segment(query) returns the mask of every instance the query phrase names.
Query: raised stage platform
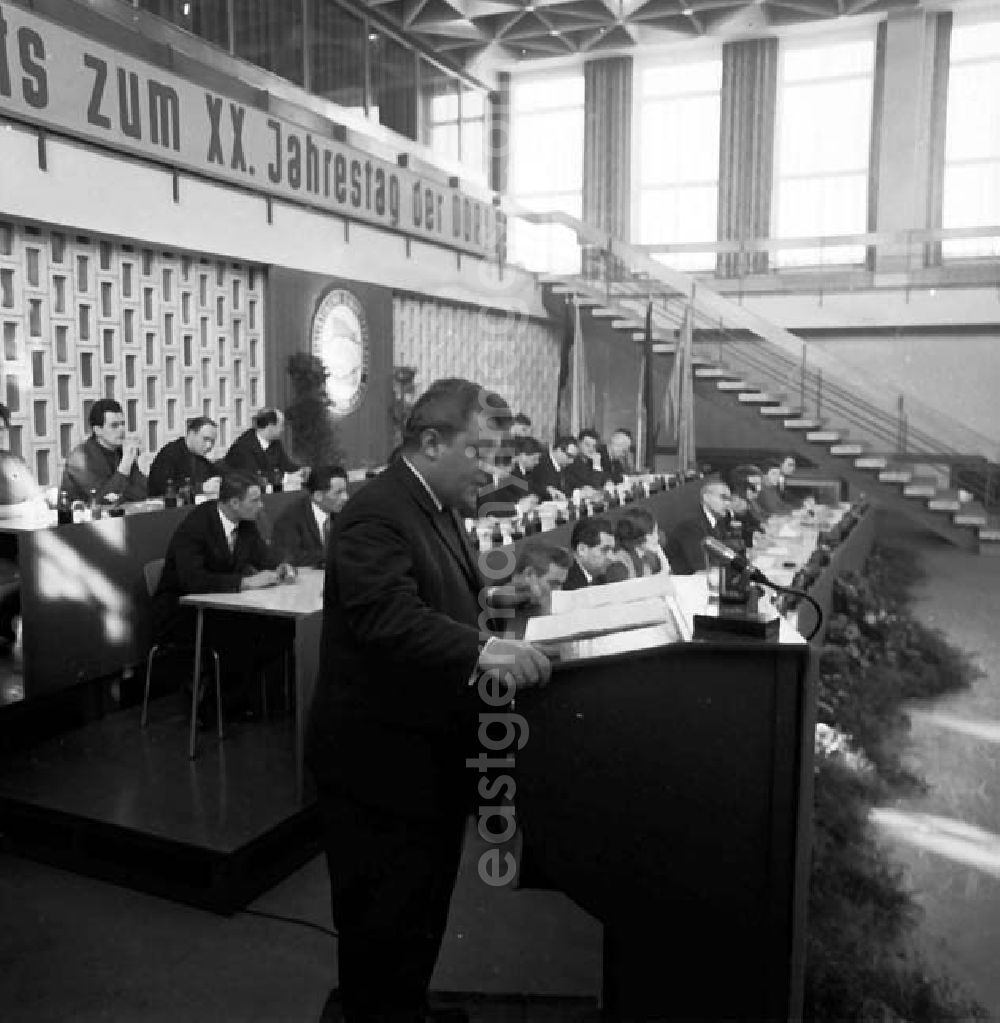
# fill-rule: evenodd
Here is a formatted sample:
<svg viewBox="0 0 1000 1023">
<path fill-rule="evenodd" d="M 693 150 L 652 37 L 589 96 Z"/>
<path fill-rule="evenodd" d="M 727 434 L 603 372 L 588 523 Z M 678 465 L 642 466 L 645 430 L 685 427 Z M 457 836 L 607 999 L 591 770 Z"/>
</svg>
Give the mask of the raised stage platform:
<svg viewBox="0 0 1000 1023">
<path fill-rule="evenodd" d="M 220 913 L 233 913 L 319 852 L 317 812 L 312 798 L 297 796 L 293 719 L 227 725 L 225 740 L 220 743 L 213 733 L 203 735 L 198 759 L 190 761 L 187 751 L 187 720 L 176 693 L 152 703 L 148 728 L 140 730 L 138 707 L 115 713 L 0 761 L 0 843 L 8 851 Z"/>
</svg>

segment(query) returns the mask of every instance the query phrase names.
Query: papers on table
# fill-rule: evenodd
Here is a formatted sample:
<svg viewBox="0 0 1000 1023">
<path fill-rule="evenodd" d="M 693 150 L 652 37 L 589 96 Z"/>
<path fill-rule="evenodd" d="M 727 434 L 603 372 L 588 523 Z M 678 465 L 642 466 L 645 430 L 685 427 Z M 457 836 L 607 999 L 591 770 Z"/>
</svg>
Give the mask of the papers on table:
<svg viewBox="0 0 1000 1023">
<path fill-rule="evenodd" d="M 654 576 L 583 588 L 577 591 L 553 591 L 552 615 L 534 617 L 528 621 L 525 637 L 528 641 L 552 644 L 569 644 L 573 649 L 564 649 L 564 655 L 574 659 L 583 656 L 595 656 L 692 639 L 692 616 L 681 609 L 674 597 L 675 578 L 663 573 Z"/>
<path fill-rule="evenodd" d="M 528 620 L 525 633 L 525 639 L 532 642 L 552 643 L 638 628 L 665 622 L 667 615 L 663 597 L 657 597 L 623 604 L 609 604 L 591 608 L 583 608 L 558 614 L 536 616 Z"/>
<path fill-rule="evenodd" d="M 569 591 L 558 590 L 553 592 L 551 608 L 553 615 L 578 610 L 596 608 L 611 604 L 619 604 L 673 594 L 673 577 L 665 572 L 652 576 L 626 580 L 607 584 L 591 586 Z"/>
</svg>

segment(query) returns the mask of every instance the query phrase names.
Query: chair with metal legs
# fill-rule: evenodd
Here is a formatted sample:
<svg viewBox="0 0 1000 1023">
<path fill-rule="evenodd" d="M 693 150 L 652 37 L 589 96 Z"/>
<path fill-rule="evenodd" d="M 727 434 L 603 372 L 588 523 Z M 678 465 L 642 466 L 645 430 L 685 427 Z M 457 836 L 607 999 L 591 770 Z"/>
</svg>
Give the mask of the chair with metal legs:
<svg viewBox="0 0 1000 1023">
<path fill-rule="evenodd" d="M 141 729 L 147 726 L 149 699 L 153 665 L 156 655 L 190 649 L 189 647 L 168 643 L 154 643 L 147 654 L 145 683 L 141 719 Z M 189 755 L 192 759 L 196 756 L 197 713 L 201 678 L 201 665 L 196 665 L 194 671 L 194 677 L 192 681 L 192 700 L 190 722 Z M 166 559 L 160 558 L 146 563 L 143 570 L 148 595 L 151 600 L 157 589 Z M 213 649 L 209 649 L 214 665 L 214 670 L 217 716 L 217 735 L 220 740 L 224 738 L 224 734 L 221 707 L 221 674 L 219 654 Z"/>
</svg>

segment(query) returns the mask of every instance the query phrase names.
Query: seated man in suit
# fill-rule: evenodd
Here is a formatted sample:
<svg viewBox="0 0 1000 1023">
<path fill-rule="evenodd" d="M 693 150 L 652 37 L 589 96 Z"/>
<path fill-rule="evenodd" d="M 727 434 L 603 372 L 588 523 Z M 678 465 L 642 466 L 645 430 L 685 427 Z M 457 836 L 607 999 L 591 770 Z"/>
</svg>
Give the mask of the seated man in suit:
<svg viewBox="0 0 1000 1023">
<path fill-rule="evenodd" d="M 512 580 L 516 593 L 526 593 L 525 607 L 529 612 L 547 614 L 551 612 L 551 592 L 563 588 L 573 561 L 568 551 L 551 545 L 531 543 L 524 546 L 518 555 Z"/>
<path fill-rule="evenodd" d="M 616 484 L 624 483 L 624 476 L 635 473 L 633 453 L 633 437 L 631 431 L 625 428 L 617 428 L 612 435 L 607 448 L 607 471 L 609 479 Z"/>
<path fill-rule="evenodd" d="M 740 523 L 744 544 L 748 547 L 752 546 L 755 533 L 763 530 L 763 523 L 767 516 L 761 508 L 758 501 L 764 472 L 760 467 L 750 464 L 741 464 L 733 468 L 729 473 L 729 477 L 732 496 L 731 513 Z"/>
<path fill-rule="evenodd" d="M 587 428 L 580 432 L 578 454 L 572 464 L 565 469 L 564 477 L 567 495 L 577 490 L 589 491 L 599 491 L 603 489 L 608 478 L 607 469 L 607 452 L 602 450 L 599 436 L 595 429 Z"/>
<path fill-rule="evenodd" d="M 508 517 L 531 509 L 538 503 L 539 497 L 532 492 L 529 479 L 545 453 L 544 446 L 533 437 L 515 437 L 512 444 L 513 456 L 509 472 L 498 480 L 495 487 L 485 487 L 479 496 L 478 513 L 480 517 L 490 514 L 501 517 Z"/>
<path fill-rule="evenodd" d="M 189 482 L 194 494 L 203 494 L 217 495 L 222 471 L 206 457 L 214 447 L 217 437 L 217 424 L 207 416 L 198 416 L 187 420 L 185 436 L 177 438 L 161 448 L 154 459 L 149 471 L 148 492 L 150 497 L 164 496 L 171 481 L 176 488 Z"/>
<path fill-rule="evenodd" d="M 254 416 L 253 426 L 238 437 L 226 453 L 224 460 L 230 469 L 253 473 L 270 484 L 280 480 L 284 474 L 298 473 L 302 481 L 308 476 L 308 467 L 301 467 L 288 456 L 280 439 L 284 424 L 284 415 L 279 409 L 265 407 Z"/>
<path fill-rule="evenodd" d="M 569 435 L 562 435 L 557 438 L 547 453 L 543 455 L 539 462 L 528 478 L 531 489 L 542 501 L 566 499 L 566 482 L 564 476 L 565 471 L 574 461 L 579 451 L 576 438 Z"/>
<path fill-rule="evenodd" d="M 705 559 L 702 541 L 709 536 L 727 542 L 732 499 L 729 486 L 722 481 L 714 480 L 705 483 L 701 489 L 701 506 L 697 514 L 679 523 L 669 534 L 666 551 L 666 555 L 674 573 L 680 575 L 689 575 L 705 568 Z"/>
<path fill-rule="evenodd" d="M 573 556 L 573 563 L 569 570 L 566 581 L 562 588 L 566 590 L 573 590 L 604 582 L 610 556 L 614 549 L 614 528 L 610 520 L 600 517 L 583 519 L 576 523 L 571 535 L 571 552 Z"/>
<path fill-rule="evenodd" d="M 271 543 L 276 555 L 294 566 L 321 568 L 325 566 L 327 542 L 334 519 L 348 501 L 348 480 L 346 471 L 338 466 L 314 468 L 305 484 L 307 496 L 286 508 L 275 522 Z"/>
<path fill-rule="evenodd" d="M 610 556 L 605 579 L 608 583 L 649 576 L 671 569 L 660 544 L 658 525 L 653 515 L 644 508 L 632 507 L 624 511 L 615 524 L 615 535 L 616 547 Z"/>
<path fill-rule="evenodd" d="M 144 500 L 147 495 L 147 480 L 138 467 L 139 448 L 134 444 L 125 445 L 126 419 L 121 405 L 115 399 L 103 398 L 94 402 L 87 417 L 92 433 L 87 440 L 73 449 L 68 458 L 61 486 L 71 501 L 89 502 L 92 498 L 101 503 L 113 504 L 119 502 Z"/>
<path fill-rule="evenodd" d="M 783 480 L 781 467 L 782 461 L 775 459 L 770 459 L 764 465 L 764 475 L 762 479 L 758 500 L 759 507 L 766 517 L 776 514 L 788 514 L 795 506 L 782 495 Z"/>
<path fill-rule="evenodd" d="M 179 525 L 169 543 L 159 584 L 153 599 L 154 636 L 157 642 L 192 643 L 196 616 L 193 609 L 179 605 L 180 597 L 195 593 L 223 593 L 265 588 L 296 577 L 294 568 L 274 557 L 255 524 L 262 507 L 261 489 L 255 476 L 245 473 L 229 473 L 221 481 L 218 500 L 208 501 L 193 509 Z M 284 648 L 290 635 L 285 622 L 263 616 L 254 617 L 252 627 L 240 613 L 212 612 L 205 614 L 205 645 L 218 651 L 222 670 L 227 677 L 226 690 L 236 713 L 250 711 L 247 701 L 252 683 L 259 665 Z"/>
</svg>

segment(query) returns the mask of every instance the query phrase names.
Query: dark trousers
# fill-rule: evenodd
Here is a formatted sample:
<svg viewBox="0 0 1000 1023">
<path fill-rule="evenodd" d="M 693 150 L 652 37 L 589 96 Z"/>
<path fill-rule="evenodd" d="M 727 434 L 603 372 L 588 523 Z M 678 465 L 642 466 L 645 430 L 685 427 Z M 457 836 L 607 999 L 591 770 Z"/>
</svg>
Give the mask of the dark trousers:
<svg viewBox="0 0 1000 1023">
<path fill-rule="evenodd" d="M 361 806 L 338 791 L 323 788 L 319 796 L 330 881 L 333 918 L 338 934 L 339 987 L 345 1020 L 349 1023 L 409 1023 L 422 1020 L 429 986 L 446 925 L 450 900 L 459 867 L 465 823 L 464 812 L 444 822 L 412 821 L 387 811 Z"/>
</svg>

